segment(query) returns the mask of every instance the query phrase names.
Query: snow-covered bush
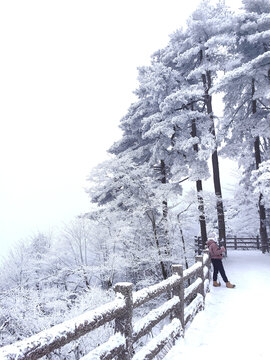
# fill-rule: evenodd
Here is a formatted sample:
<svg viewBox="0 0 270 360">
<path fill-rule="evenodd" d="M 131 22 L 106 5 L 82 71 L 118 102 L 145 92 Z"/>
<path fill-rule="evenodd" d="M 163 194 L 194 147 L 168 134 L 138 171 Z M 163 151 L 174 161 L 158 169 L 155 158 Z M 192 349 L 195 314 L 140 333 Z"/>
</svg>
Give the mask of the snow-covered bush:
<svg viewBox="0 0 270 360">
<path fill-rule="evenodd" d="M 32 289 L 21 289 L 17 288 L 1 293 L 0 298 L 0 347 L 9 344 L 30 336 L 64 321 L 80 315 L 84 312 L 97 307 L 104 303 L 111 301 L 114 296 L 112 292 L 105 291 L 99 288 L 93 288 L 90 290 L 78 293 L 57 289 L 44 289 L 40 290 Z M 77 359 L 79 355 L 83 355 L 88 351 L 94 348 L 101 342 L 105 342 L 113 332 L 113 326 L 109 323 L 84 336 L 79 340 L 67 345 L 53 353 L 51 358 L 68 359 Z"/>
</svg>

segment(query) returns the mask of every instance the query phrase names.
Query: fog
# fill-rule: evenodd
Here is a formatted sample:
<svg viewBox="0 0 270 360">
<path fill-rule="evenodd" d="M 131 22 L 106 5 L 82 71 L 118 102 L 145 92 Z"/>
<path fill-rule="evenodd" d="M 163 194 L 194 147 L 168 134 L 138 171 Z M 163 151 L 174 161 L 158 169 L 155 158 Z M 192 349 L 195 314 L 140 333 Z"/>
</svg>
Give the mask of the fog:
<svg viewBox="0 0 270 360">
<path fill-rule="evenodd" d="M 0 243 L 1 255 L 5 255 L 17 241 L 33 235 L 38 232 L 56 231 L 78 214 L 88 211 L 89 201 L 85 192 L 87 176 L 96 165 L 107 157 L 106 151 L 120 136 L 119 121 L 135 98 L 133 94 L 137 84 L 137 67 L 149 64 L 151 54 L 168 43 L 170 33 L 184 25 L 186 19 L 200 2 L 195 0 L 187 2 L 176 0 L 141 0 L 61 1 L 57 0 L 37 1 L 11 1 L 0 3 L 0 44 L 2 52 L 0 59 L 1 124 L 0 139 L 1 168 L 0 187 Z M 240 1 L 228 1 L 229 5 L 239 6 Z"/>
</svg>

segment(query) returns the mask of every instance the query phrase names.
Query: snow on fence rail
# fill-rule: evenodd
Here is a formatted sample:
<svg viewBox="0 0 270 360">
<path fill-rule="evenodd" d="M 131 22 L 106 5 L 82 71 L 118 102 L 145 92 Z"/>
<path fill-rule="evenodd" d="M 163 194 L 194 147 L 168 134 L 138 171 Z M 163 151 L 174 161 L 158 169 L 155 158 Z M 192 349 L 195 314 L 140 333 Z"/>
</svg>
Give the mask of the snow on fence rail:
<svg viewBox="0 0 270 360">
<path fill-rule="evenodd" d="M 226 237 L 226 248 L 228 249 L 243 250 L 257 250 L 255 249 L 261 250 L 261 240 L 259 236 L 253 237 L 239 237 L 236 236 L 232 237 Z M 195 237 L 195 246 L 199 251 L 200 252 L 202 248 L 202 241 L 201 237 Z M 270 238 L 268 238 L 268 243 L 270 247 Z"/>
<path fill-rule="evenodd" d="M 147 288 L 133 292 L 133 283 L 117 283 L 114 288 L 116 295 L 116 300 L 87 312 L 75 318 L 62 323 L 16 343 L 0 348 L 0 360 L 38 359 L 75 340 L 110 321 L 115 320 L 115 334 L 106 342 L 82 357 L 81 360 L 108 360 L 112 359 L 123 360 L 151 360 L 173 339 L 183 335 L 186 325 L 191 322 L 197 313 L 204 308 L 205 293 L 209 291 L 210 269 L 210 259 L 208 254 L 196 256 L 196 263 L 185 271 L 181 265 L 172 265 L 173 275 L 167 279 Z M 135 322 L 133 315 L 133 310 L 162 294 L 169 295 L 170 299 L 156 309 L 152 309 L 147 315 Z M 159 335 L 154 338 L 135 354 L 133 346 L 140 338 L 148 333 L 156 325 L 168 315 L 173 320 L 163 328 Z M 185 288 L 185 284 L 192 278 L 196 279 L 192 284 Z"/>
</svg>

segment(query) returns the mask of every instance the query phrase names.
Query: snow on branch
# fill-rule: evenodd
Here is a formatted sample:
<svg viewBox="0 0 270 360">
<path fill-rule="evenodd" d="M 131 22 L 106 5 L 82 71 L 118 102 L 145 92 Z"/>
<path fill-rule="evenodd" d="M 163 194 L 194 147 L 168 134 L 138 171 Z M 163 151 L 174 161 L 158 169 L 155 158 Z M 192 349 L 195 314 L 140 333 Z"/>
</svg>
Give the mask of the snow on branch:
<svg viewBox="0 0 270 360">
<path fill-rule="evenodd" d="M 247 40 L 251 43 L 253 44 L 258 42 L 259 40 L 261 41 L 265 41 L 265 40 L 269 41 L 270 35 L 270 30 L 268 30 L 258 33 L 250 35 L 247 36 Z"/>
<path fill-rule="evenodd" d="M 261 163 L 258 170 L 253 170 L 251 175 L 251 179 L 254 189 L 254 193 L 261 194 L 263 195 L 264 201 L 269 202 L 270 198 L 270 160 L 266 160 Z"/>
<path fill-rule="evenodd" d="M 190 62 L 190 58 L 195 57 L 197 57 L 201 49 L 201 45 L 196 45 L 198 46 L 193 46 L 187 50 L 180 54 L 178 56 L 176 60 L 177 60 L 177 66 L 181 66 L 183 62 Z"/>
<path fill-rule="evenodd" d="M 253 74 L 257 72 L 259 66 L 265 66 L 270 64 L 270 51 L 267 51 L 261 55 L 258 56 L 254 59 L 240 66 L 235 69 L 228 72 L 221 78 L 220 82 L 213 87 L 211 91 L 212 94 L 216 91 L 221 91 L 224 86 L 228 84 L 230 84 L 237 79 L 243 77 L 250 76 L 248 77 L 252 77 L 255 75 Z"/>
</svg>

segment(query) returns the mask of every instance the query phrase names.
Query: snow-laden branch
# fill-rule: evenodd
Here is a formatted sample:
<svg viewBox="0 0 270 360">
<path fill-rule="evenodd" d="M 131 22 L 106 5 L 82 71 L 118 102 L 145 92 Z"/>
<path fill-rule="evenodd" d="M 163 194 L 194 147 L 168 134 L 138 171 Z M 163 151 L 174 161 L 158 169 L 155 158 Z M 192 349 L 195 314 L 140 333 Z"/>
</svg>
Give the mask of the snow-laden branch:
<svg viewBox="0 0 270 360">
<path fill-rule="evenodd" d="M 264 54 L 258 56 L 254 59 L 238 67 L 237 68 L 227 72 L 216 85 L 212 87 L 211 93 L 213 93 L 217 91 L 222 91 L 224 86 L 225 86 L 234 82 L 233 81 L 240 79 L 242 77 L 247 77 L 247 76 L 251 78 L 256 74 L 258 67 L 270 65 L 270 51 L 267 51 L 263 53 Z"/>
</svg>

